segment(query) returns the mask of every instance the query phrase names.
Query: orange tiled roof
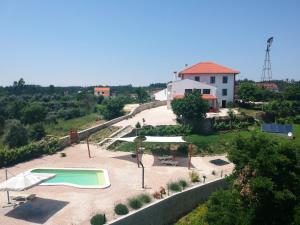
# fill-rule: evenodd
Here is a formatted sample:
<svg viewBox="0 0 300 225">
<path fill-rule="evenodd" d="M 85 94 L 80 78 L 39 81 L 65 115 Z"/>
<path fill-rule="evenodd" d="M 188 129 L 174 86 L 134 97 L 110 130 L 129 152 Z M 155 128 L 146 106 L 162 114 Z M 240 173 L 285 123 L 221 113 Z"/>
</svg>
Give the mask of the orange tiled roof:
<svg viewBox="0 0 300 225">
<path fill-rule="evenodd" d="M 258 83 L 257 86 L 262 87 L 268 89 L 278 89 L 278 85 L 275 83 Z"/>
<path fill-rule="evenodd" d="M 97 91 L 108 91 L 111 89 L 108 87 L 95 87 L 94 90 Z"/>
<path fill-rule="evenodd" d="M 181 75 L 188 74 L 237 74 L 241 73 L 237 70 L 231 69 L 217 64 L 212 62 L 201 62 L 185 69 L 179 73 L 179 78 Z"/>
</svg>

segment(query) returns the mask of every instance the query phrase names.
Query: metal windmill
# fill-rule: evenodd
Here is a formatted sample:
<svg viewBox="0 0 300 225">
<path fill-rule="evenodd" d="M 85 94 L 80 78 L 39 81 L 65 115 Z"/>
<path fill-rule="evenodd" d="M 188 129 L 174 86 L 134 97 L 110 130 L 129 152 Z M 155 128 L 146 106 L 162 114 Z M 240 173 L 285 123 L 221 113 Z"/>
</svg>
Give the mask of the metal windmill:
<svg viewBox="0 0 300 225">
<path fill-rule="evenodd" d="M 272 79 L 272 72 L 271 65 L 270 52 L 270 48 L 272 44 L 273 40 L 273 37 L 270 37 L 267 41 L 267 46 L 265 56 L 263 68 L 262 73 L 261 80 L 262 84 L 264 82 L 270 82 Z"/>
</svg>

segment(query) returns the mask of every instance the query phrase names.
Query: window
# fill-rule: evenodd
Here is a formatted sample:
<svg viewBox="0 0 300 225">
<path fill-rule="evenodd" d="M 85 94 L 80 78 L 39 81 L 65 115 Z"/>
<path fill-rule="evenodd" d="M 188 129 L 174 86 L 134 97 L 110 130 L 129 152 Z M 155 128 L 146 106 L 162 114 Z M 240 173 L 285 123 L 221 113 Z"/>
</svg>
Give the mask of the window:
<svg viewBox="0 0 300 225">
<path fill-rule="evenodd" d="M 210 94 L 210 89 L 203 89 L 203 94 Z"/>
<path fill-rule="evenodd" d="M 202 89 L 197 89 L 195 90 L 199 91 L 200 95 L 202 93 L 201 90 Z"/>
<path fill-rule="evenodd" d="M 222 89 L 222 96 L 227 96 L 227 89 Z"/>
<path fill-rule="evenodd" d="M 214 77 L 210 77 L 210 83 L 215 83 L 215 77 L 213 76 Z"/>
<path fill-rule="evenodd" d="M 200 77 L 198 76 L 196 76 L 195 79 L 195 81 L 200 81 Z"/>
<path fill-rule="evenodd" d="M 223 83 L 228 83 L 228 77 L 227 76 L 223 76 Z"/>
<path fill-rule="evenodd" d="M 185 94 L 192 93 L 192 89 L 185 89 Z"/>
</svg>

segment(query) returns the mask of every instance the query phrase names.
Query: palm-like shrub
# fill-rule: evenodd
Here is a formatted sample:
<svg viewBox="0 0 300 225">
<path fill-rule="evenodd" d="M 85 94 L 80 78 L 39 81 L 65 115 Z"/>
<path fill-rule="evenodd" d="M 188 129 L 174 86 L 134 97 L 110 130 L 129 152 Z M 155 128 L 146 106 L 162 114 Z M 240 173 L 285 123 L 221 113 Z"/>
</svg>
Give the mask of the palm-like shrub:
<svg viewBox="0 0 300 225">
<path fill-rule="evenodd" d="M 138 198 L 141 202 L 146 203 L 146 204 L 151 202 L 151 197 L 147 194 L 142 194 L 138 196 Z"/>
<path fill-rule="evenodd" d="M 133 209 L 137 209 L 141 208 L 143 204 L 141 200 L 137 198 L 129 198 L 128 201 L 128 205 Z"/>
<path fill-rule="evenodd" d="M 181 191 L 182 188 L 181 187 L 179 183 L 177 182 L 172 182 L 168 184 L 169 189 L 172 191 L 177 192 Z"/>
<path fill-rule="evenodd" d="M 199 175 L 196 171 L 192 171 L 189 175 L 191 180 L 191 182 L 196 183 L 194 182 L 199 182 L 200 181 L 199 176 Z"/>
</svg>

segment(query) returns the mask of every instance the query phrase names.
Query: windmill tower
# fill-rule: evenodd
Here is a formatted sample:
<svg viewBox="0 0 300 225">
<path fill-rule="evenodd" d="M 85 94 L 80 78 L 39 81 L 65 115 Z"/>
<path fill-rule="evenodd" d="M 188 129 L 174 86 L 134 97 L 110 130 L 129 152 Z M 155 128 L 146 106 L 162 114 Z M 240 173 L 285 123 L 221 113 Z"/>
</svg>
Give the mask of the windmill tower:
<svg viewBox="0 0 300 225">
<path fill-rule="evenodd" d="M 265 56 L 263 68 L 262 72 L 261 81 L 263 83 L 270 82 L 272 79 L 272 72 L 271 65 L 270 52 L 270 48 L 272 44 L 273 40 L 273 37 L 270 37 L 267 41 L 267 46 Z"/>
</svg>

